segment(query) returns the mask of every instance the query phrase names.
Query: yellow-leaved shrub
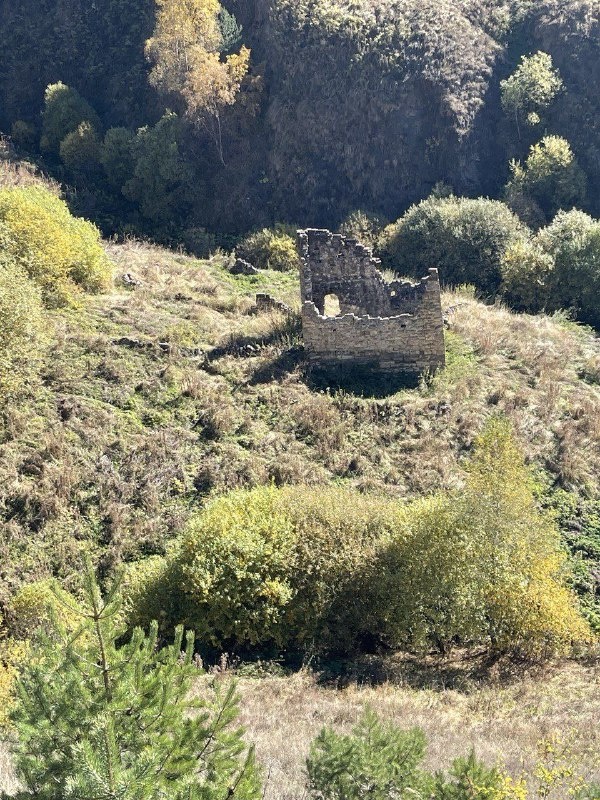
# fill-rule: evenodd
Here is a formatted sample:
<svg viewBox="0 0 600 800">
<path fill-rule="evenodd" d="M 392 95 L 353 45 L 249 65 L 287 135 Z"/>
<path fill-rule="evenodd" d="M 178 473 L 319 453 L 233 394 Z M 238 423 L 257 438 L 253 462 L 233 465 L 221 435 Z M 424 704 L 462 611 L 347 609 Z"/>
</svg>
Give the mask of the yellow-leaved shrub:
<svg viewBox="0 0 600 800">
<path fill-rule="evenodd" d="M 37 629 L 51 627 L 51 623 L 55 622 L 60 626 L 71 631 L 76 629 L 81 621 L 76 598 L 60 586 L 57 581 L 50 579 L 45 579 L 24 585 L 15 595 L 10 603 L 11 632 L 20 639 L 24 640 L 32 636 Z"/>
<path fill-rule="evenodd" d="M 517 651 L 533 658 L 569 651 L 572 645 L 591 641 L 591 631 L 580 615 L 574 594 L 565 586 L 566 558 L 561 548 L 559 533 L 551 516 L 540 510 L 536 501 L 534 480 L 513 438 L 507 421 L 499 418 L 490 421 L 476 443 L 475 450 L 468 464 L 464 490 L 417 501 L 405 507 L 400 529 L 389 546 L 381 551 L 374 591 L 379 590 L 379 605 L 388 604 L 388 635 L 393 644 L 419 650 L 435 644 L 442 652 L 456 642 L 467 644 L 488 643 L 495 649 Z"/>
<path fill-rule="evenodd" d="M 72 302 L 81 291 L 96 293 L 108 289 L 112 273 L 111 264 L 100 243 L 100 233 L 92 223 L 71 215 L 64 201 L 43 187 L 32 186 L 0 189 L 0 248 L 6 257 L 23 270 L 41 287 L 43 299 L 47 305 L 58 306 Z"/>
<path fill-rule="evenodd" d="M 78 603 L 75 597 L 65 590 L 55 580 L 47 579 L 25 585 L 13 596 L 8 605 L 7 614 L 10 620 L 10 626 L 4 625 L 2 616 L 0 613 L 0 730 L 8 724 L 10 712 L 14 701 L 16 684 L 20 668 L 31 655 L 31 639 L 37 630 L 51 629 L 54 622 L 69 633 L 75 631 L 81 623 L 81 617 L 78 611 Z"/>
<path fill-rule="evenodd" d="M 0 613 L 0 731 L 8 724 L 10 711 L 14 702 L 15 684 L 18 675 L 19 665 L 23 663 L 27 657 L 30 645 L 25 641 L 20 641 L 9 637 L 3 623 L 2 615 Z"/>
<path fill-rule="evenodd" d="M 286 647 L 348 649 L 362 633 L 368 616 L 368 599 L 357 591 L 357 583 L 364 564 L 383 535 L 391 535 L 397 511 L 396 503 L 339 488 L 287 487 L 280 489 L 269 486 L 247 491 L 238 491 L 217 499 L 193 519 L 166 562 L 156 558 L 128 570 L 124 590 L 131 623 L 145 625 L 156 612 L 156 597 L 162 609 L 167 609 L 168 626 L 180 621 L 193 628 L 201 639 L 215 645 L 275 643 Z"/>
</svg>

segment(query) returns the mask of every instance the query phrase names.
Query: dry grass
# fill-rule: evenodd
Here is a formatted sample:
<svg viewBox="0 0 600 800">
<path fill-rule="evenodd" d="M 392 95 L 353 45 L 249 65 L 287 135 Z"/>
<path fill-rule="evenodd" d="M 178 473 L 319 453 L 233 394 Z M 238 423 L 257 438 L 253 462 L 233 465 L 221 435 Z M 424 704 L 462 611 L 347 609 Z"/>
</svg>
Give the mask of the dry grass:
<svg viewBox="0 0 600 800">
<path fill-rule="evenodd" d="M 18 788 L 11 762 L 9 749 L 8 745 L 0 741 L 0 793 L 5 792 L 9 794 L 14 793 Z"/>
<path fill-rule="evenodd" d="M 37 186 L 43 186 L 56 194 L 60 194 L 60 186 L 56 181 L 41 173 L 35 165 L 17 158 L 8 139 L 0 136 L 0 188 L 7 188 Z"/>
<path fill-rule="evenodd" d="M 133 241 L 107 247 L 115 263 L 115 292 L 91 299 L 83 309 L 54 316 L 55 336 L 42 373 L 43 382 L 5 415 L 0 448 L 0 559 L 8 566 L 0 600 L 23 580 L 51 573 L 71 582 L 82 546 L 92 551 L 105 575 L 117 562 L 164 550 L 165 542 L 180 531 L 190 514 L 211 493 L 268 482 L 325 484 L 334 479 L 362 489 L 406 497 L 460 484 L 462 462 L 488 415 L 501 411 L 509 417 L 528 459 L 557 485 L 597 496 L 600 490 L 600 343 L 592 334 L 560 319 L 516 315 L 500 307 L 489 308 L 462 294 L 445 294 L 444 307 L 460 305 L 450 317 L 447 371 L 415 388 L 361 393 L 363 388 L 328 389 L 315 385 L 306 371 L 297 319 L 277 312 L 254 313 L 253 294 L 264 290 L 298 308 L 298 278 L 288 273 L 265 273 L 255 277 L 231 277 L 223 255 L 203 262 L 144 243 Z M 128 272 L 140 282 L 135 290 L 126 287 L 121 278 Z"/>
<path fill-rule="evenodd" d="M 488 671 L 484 680 L 472 677 L 477 669 L 460 655 L 453 661 L 431 663 L 428 670 L 416 671 L 399 656 L 377 664 L 379 683 L 348 681 L 336 686 L 319 683 L 316 676 L 305 671 L 287 677 L 241 678 L 237 684 L 242 699 L 240 722 L 246 729 L 248 742 L 253 742 L 266 779 L 265 800 L 300 800 L 305 797 L 304 766 L 311 742 L 324 725 L 348 733 L 369 705 L 383 718 L 407 729 L 416 725 L 425 731 L 428 741 L 426 766 L 431 769 L 447 769 L 454 758 L 466 755 L 472 749 L 489 765 L 503 765 L 515 778 L 525 771 L 530 777 L 539 761 L 538 743 L 556 736 L 567 745 L 569 763 L 587 782 L 600 781 L 600 667 L 571 662 L 529 671 L 520 667 L 520 678 L 501 676 Z M 0 743 L 0 791 L 13 792 L 17 786 L 11 768 L 8 746 Z M 548 800 L 566 800 L 567 792 L 558 787 Z M 366 670 L 373 674 L 373 663 Z"/>
<path fill-rule="evenodd" d="M 425 731 L 429 742 L 427 764 L 431 769 L 446 769 L 454 758 L 468 754 L 471 748 L 487 763 L 504 765 L 515 777 L 523 771 L 531 773 L 538 762 L 537 746 L 540 740 L 559 734 L 569 743 L 571 764 L 588 781 L 600 779 L 600 673 L 597 668 L 570 663 L 539 673 L 527 674 L 517 681 L 507 683 L 475 685 L 468 691 L 439 687 L 426 689 L 393 683 L 399 678 L 390 664 L 390 680 L 378 686 L 351 684 L 341 689 L 321 687 L 312 675 L 300 673 L 292 677 L 241 681 L 242 719 L 249 740 L 256 744 L 257 756 L 268 778 L 266 800 L 300 800 L 304 795 L 304 764 L 311 740 L 325 724 L 347 733 L 354 726 L 366 705 L 371 705 L 377 713 L 404 728 L 419 726 Z M 559 791 L 554 797 L 567 797 Z"/>
</svg>

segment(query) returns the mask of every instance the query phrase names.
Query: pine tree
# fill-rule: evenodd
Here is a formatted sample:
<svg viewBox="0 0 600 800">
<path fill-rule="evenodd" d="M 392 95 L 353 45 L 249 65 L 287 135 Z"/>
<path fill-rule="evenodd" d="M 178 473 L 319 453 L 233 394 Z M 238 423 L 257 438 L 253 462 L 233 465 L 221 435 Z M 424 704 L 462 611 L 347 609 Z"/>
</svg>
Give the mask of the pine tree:
<svg viewBox="0 0 600 800">
<path fill-rule="evenodd" d="M 157 650 L 157 627 L 154 622 L 148 635 L 136 628 L 126 645 L 116 646 L 123 635 L 119 625 L 120 607 L 119 580 L 103 598 L 89 564 L 85 576 L 85 593 L 87 601 L 78 630 L 69 636 L 56 622 L 49 633 L 41 634 L 33 657 L 20 675 L 19 700 L 12 716 L 17 734 L 14 759 L 23 788 L 17 797 L 44 800 L 152 800 L 167 798 L 171 800 L 253 800 L 260 797 L 260 783 L 252 749 L 245 746 L 240 729 L 235 726 L 238 709 L 235 687 L 212 686 L 210 700 L 192 698 L 191 690 L 198 671 L 193 662 L 193 634 L 177 628 L 174 645 Z"/>
</svg>

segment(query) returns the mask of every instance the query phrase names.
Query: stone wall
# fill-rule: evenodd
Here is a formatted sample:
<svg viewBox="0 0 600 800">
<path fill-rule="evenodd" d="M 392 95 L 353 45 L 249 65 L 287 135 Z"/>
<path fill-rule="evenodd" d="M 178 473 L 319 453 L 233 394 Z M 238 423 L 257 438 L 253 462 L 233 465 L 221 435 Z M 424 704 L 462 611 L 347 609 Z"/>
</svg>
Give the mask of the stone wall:
<svg viewBox="0 0 600 800">
<path fill-rule="evenodd" d="M 315 366 L 338 369 L 358 367 L 389 373 L 417 373 L 442 367 L 445 362 L 444 331 L 439 282 L 437 269 L 429 269 L 429 275 L 416 284 L 397 281 L 387 283 L 379 270 L 380 262 L 372 256 L 371 250 L 355 240 L 323 230 L 310 229 L 298 232 L 298 248 L 301 260 L 301 288 L 304 343 L 310 360 Z M 325 315 L 325 297 L 333 294 L 339 299 L 340 315 L 333 317 Z"/>
</svg>

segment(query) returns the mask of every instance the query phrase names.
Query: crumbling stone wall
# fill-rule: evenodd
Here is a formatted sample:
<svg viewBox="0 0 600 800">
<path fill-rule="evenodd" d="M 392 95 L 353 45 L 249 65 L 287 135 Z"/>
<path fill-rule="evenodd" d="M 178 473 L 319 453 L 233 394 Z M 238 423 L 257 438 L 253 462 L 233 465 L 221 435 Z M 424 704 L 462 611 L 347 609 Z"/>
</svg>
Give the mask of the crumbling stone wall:
<svg viewBox="0 0 600 800">
<path fill-rule="evenodd" d="M 310 360 L 314 365 L 327 368 L 361 367 L 388 373 L 417 373 L 442 367 L 445 363 L 444 331 L 439 282 L 437 269 L 430 269 L 429 274 L 416 284 L 398 281 L 386 282 L 379 270 L 380 261 L 372 256 L 371 250 L 357 241 L 325 230 L 310 229 L 298 232 L 298 249 L 301 261 L 301 294 L 304 343 Z M 334 317 L 326 316 L 325 300 L 328 295 L 336 295 L 339 301 L 340 314 Z"/>
</svg>

